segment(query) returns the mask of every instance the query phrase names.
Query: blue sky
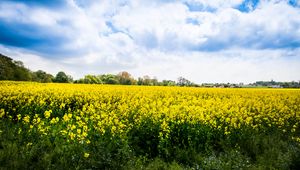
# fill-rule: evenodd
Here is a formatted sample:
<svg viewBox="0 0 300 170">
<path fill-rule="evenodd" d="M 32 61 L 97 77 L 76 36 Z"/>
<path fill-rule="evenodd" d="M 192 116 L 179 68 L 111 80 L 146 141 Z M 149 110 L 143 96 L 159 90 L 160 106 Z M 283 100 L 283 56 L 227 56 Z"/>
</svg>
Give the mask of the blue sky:
<svg viewBox="0 0 300 170">
<path fill-rule="evenodd" d="M 117 73 L 124 70 L 128 71 L 135 77 L 146 75 L 155 76 L 159 79 L 171 79 L 176 80 L 178 76 L 183 76 L 197 83 L 210 82 L 252 82 L 258 80 L 272 80 L 283 81 L 300 80 L 300 0 L 152 0 L 122 0 L 116 1 L 90 0 L 1 0 L 0 5 L 0 53 L 8 55 L 17 60 L 22 60 L 30 69 L 35 70 L 41 69 L 54 74 L 61 70 L 72 75 L 75 79 L 87 74 Z"/>
</svg>

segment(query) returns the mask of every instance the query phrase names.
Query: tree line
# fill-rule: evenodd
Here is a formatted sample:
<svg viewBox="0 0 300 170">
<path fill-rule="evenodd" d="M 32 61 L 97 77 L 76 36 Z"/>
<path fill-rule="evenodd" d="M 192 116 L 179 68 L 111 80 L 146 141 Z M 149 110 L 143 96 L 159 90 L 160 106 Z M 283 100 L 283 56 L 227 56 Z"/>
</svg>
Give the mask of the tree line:
<svg viewBox="0 0 300 170">
<path fill-rule="evenodd" d="M 0 80 L 28 81 L 32 81 L 36 82 L 47 83 L 55 82 L 60 83 L 67 83 L 90 84 L 110 84 L 133 85 L 137 85 L 160 86 L 197 86 L 197 85 L 186 79 L 182 77 L 179 77 L 177 82 L 172 80 L 168 80 L 158 81 L 156 77 L 152 78 L 148 76 L 139 77 L 138 79 L 134 79 L 130 73 L 123 71 L 118 74 L 113 74 L 91 75 L 86 75 L 82 78 L 75 80 L 69 75 L 62 71 L 59 72 L 54 76 L 42 70 L 32 71 L 25 67 L 22 61 L 15 61 L 9 57 L 4 55 L 0 54 Z"/>
<path fill-rule="evenodd" d="M 139 77 L 138 79 L 134 79 L 131 75 L 131 74 L 125 71 L 123 71 L 119 73 L 115 75 L 116 74 L 112 74 L 92 75 L 85 75 L 84 77 L 74 81 L 73 83 L 84 84 L 112 84 L 131 85 L 135 85 L 156 86 L 198 86 L 184 78 L 180 77 L 177 82 L 172 80 L 166 80 L 158 81 L 156 77 L 152 78 L 151 77 L 146 75 L 147 76 Z"/>
<path fill-rule="evenodd" d="M 298 82 L 294 81 L 288 82 L 277 82 L 273 80 L 269 81 L 256 81 L 255 83 L 249 84 L 253 86 L 264 87 L 268 87 L 272 88 L 270 87 L 285 88 L 300 88 L 300 81 Z"/>
<path fill-rule="evenodd" d="M 134 79 L 130 73 L 123 71 L 117 74 L 87 75 L 77 80 L 73 80 L 71 76 L 62 71 L 59 72 L 54 76 L 42 70 L 32 71 L 25 67 L 22 61 L 15 61 L 9 57 L 0 54 L 0 80 L 28 81 L 31 81 L 45 83 L 49 83 L 53 82 L 60 83 L 66 83 L 89 84 L 110 84 L 133 85 L 158 86 L 177 86 L 200 87 L 214 87 L 229 88 L 252 87 L 259 87 L 282 88 L 300 88 L 300 82 L 291 81 L 293 82 L 276 82 L 272 80 L 270 81 L 258 81 L 254 83 L 245 85 L 242 83 L 238 84 L 226 83 L 208 83 L 196 84 L 187 79 L 183 77 L 179 77 L 176 81 L 170 80 L 166 80 L 158 81 L 158 79 L 147 75 Z"/>
<path fill-rule="evenodd" d="M 46 83 L 55 82 L 73 82 L 73 81 L 72 77 L 67 75 L 63 72 L 62 71 L 57 73 L 55 77 L 52 75 L 42 70 L 34 71 L 32 71 L 25 67 L 22 61 L 15 61 L 12 59 L 8 57 L 1 54 L 0 55 L 0 80 L 4 80 L 25 81 L 30 81 Z"/>
</svg>

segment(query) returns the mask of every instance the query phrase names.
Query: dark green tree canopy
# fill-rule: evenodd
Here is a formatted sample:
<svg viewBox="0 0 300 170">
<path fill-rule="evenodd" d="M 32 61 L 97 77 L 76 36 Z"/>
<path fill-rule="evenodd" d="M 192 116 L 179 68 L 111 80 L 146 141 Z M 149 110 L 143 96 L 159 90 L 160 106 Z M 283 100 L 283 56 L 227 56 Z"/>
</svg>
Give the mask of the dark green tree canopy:
<svg viewBox="0 0 300 170">
<path fill-rule="evenodd" d="M 0 80 L 6 80 L 25 81 L 30 81 L 32 77 L 31 73 L 29 69 L 25 68 L 23 62 L 19 61 L 15 61 L 12 59 L 8 57 L 1 54 L 0 55 Z"/>
<path fill-rule="evenodd" d="M 78 80 L 77 79 L 74 83 L 89 84 L 102 84 L 102 82 L 100 78 L 98 77 L 100 76 L 90 75 L 85 75 L 84 78 L 82 78 Z"/>
<path fill-rule="evenodd" d="M 72 77 L 67 75 L 62 71 L 61 71 L 57 73 L 54 80 L 56 81 L 54 82 L 63 83 L 68 83 L 73 81 Z"/>
<path fill-rule="evenodd" d="M 104 84 L 119 84 L 119 80 L 117 75 L 109 74 L 104 74 L 99 76 L 101 80 Z"/>
<path fill-rule="evenodd" d="M 37 71 L 32 73 L 32 80 L 38 82 L 46 83 L 53 82 L 54 77 L 50 74 L 48 74 L 44 71 L 40 70 Z"/>
</svg>

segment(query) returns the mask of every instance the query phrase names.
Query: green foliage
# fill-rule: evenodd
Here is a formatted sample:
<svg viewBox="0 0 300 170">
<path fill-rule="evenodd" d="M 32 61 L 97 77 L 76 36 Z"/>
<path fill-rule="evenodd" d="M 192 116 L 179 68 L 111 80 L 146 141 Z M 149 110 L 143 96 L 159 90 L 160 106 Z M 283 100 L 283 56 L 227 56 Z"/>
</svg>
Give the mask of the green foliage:
<svg viewBox="0 0 300 170">
<path fill-rule="evenodd" d="M 13 80 L 14 78 L 14 67 L 16 67 L 11 58 L 9 58 L 1 54 L 0 55 L 0 79 L 3 80 Z"/>
<path fill-rule="evenodd" d="M 37 83 L 1 82 L 6 85 L 3 87 L 0 108 L 0 169 L 127 169 L 298 169 L 300 162 L 300 144 L 298 139 L 300 128 L 291 129 L 298 119 L 293 117 L 298 113 L 297 96 L 293 99 L 287 100 L 283 108 L 296 109 L 291 112 L 292 118 L 282 119 L 280 127 L 270 124 L 276 121 L 265 122 L 266 119 L 260 119 L 259 126 L 251 126 L 240 122 L 239 126 L 230 126 L 216 115 L 216 127 L 200 121 L 190 121 L 176 116 L 172 119 L 165 119 L 167 115 L 162 114 L 158 117 L 154 114 L 137 115 L 139 106 L 123 115 L 119 111 L 129 107 L 119 107 L 118 102 L 123 103 L 129 101 L 120 102 L 120 93 L 114 90 L 108 92 L 103 95 L 96 93 L 99 98 L 92 98 L 96 101 L 103 99 L 102 103 L 111 103 L 109 109 L 102 108 L 96 111 L 90 98 L 85 98 L 85 102 L 79 101 L 85 97 L 77 93 L 65 94 L 55 90 L 58 99 L 51 93 L 41 94 L 46 88 L 36 91 L 27 92 L 24 85 L 45 86 Z M 122 120 L 131 126 L 123 129 L 126 133 L 114 132 L 111 127 L 117 125 L 116 119 L 109 119 L 113 116 L 122 119 L 125 114 L 126 118 Z M 78 133 L 74 128 L 72 131 L 72 125 L 78 125 L 79 130 L 88 129 L 86 138 L 73 140 L 68 139 L 71 133 Z M 110 126 L 108 121 L 97 126 L 100 117 L 105 115 L 111 122 Z M 205 97 L 212 97 L 213 93 L 205 93 L 197 97 L 201 100 Z M 5 89 L 17 84 L 19 87 L 5 93 Z M 102 86 L 82 85 L 82 87 L 94 89 Z M 72 120 L 64 121 L 65 114 L 71 114 Z M 47 86 L 62 86 L 71 87 L 70 85 L 47 84 Z M 60 123 L 50 123 L 54 118 L 58 118 Z M 51 110 L 51 117 L 47 118 L 45 112 Z M 68 136 L 61 135 L 62 131 L 67 129 Z M 273 113 L 281 112 L 272 105 Z M 89 104 L 92 109 L 81 111 Z M 30 115 L 29 125 L 24 115 Z M 178 107 L 179 114 L 183 111 L 182 107 Z M 259 94 L 259 101 L 265 101 Z M 221 96 L 229 98 L 229 93 Z M 37 118 L 41 118 L 41 122 L 37 124 Z M 119 95 L 109 96 L 112 92 Z M 128 93 L 124 93 L 123 97 L 128 97 Z M 111 109 L 116 111 L 106 114 Z M 106 127 L 100 132 L 99 127 Z M 92 94 L 88 91 L 82 94 Z M 268 107 L 262 103 L 261 107 Z M 40 94 L 34 97 L 33 93 Z M 142 87 L 134 87 L 140 90 Z M 164 90 L 166 87 L 158 87 Z M 169 88 L 173 89 L 184 89 L 182 88 Z M 228 90 L 222 90 L 223 94 Z M 91 114 L 93 108 L 95 114 Z M 267 112 L 267 116 L 273 115 Z M 249 110 L 254 111 L 252 106 Z M 77 115 L 75 110 L 80 111 Z M 141 105 L 148 103 L 144 101 Z M 78 90 L 78 85 L 74 85 Z M 28 95 L 28 99 L 23 95 Z M 141 102 L 139 97 L 137 102 Z M 156 99 L 155 103 L 161 99 Z M 292 101 L 292 105 L 287 104 Z M 190 111 L 186 115 L 194 112 Z M 230 128 L 228 132 L 224 130 Z M 88 152 L 88 156 L 83 155 Z M 23 88 L 24 92 L 20 93 Z M 156 114 L 160 112 L 156 110 Z"/>
<path fill-rule="evenodd" d="M 120 84 L 119 79 L 120 78 L 116 75 L 110 74 L 105 74 L 101 75 L 97 75 L 99 76 L 91 75 L 85 75 L 84 78 L 78 79 L 80 80 L 75 80 L 74 83 L 85 84 Z"/>
<path fill-rule="evenodd" d="M 300 88 L 300 81 L 298 82 L 293 81 L 291 82 L 277 82 L 273 80 L 269 81 L 256 81 L 255 83 L 251 84 L 252 86 L 265 87 L 276 87 L 291 88 Z"/>
<path fill-rule="evenodd" d="M 37 71 L 32 73 L 32 81 L 34 81 L 44 83 L 48 83 L 53 82 L 54 78 L 52 75 L 45 72 L 41 70 L 39 70 Z"/>
<path fill-rule="evenodd" d="M 154 77 L 155 78 L 150 78 L 150 76 L 146 76 L 148 75 L 144 76 L 142 77 L 144 78 L 139 77 L 137 83 L 139 85 L 153 86 L 162 85 L 162 84 L 161 82 L 157 82 L 159 81 Z"/>
<path fill-rule="evenodd" d="M 73 81 L 72 77 L 67 75 L 62 71 L 61 71 L 57 73 L 55 77 L 54 82 L 61 83 L 68 83 L 73 82 Z"/>
<path fill-rule="evenodd" d="M 145 118 L 139 126 L 134 126 L 130 132 L 129 131 L 129 136 L 128 138 L 129 144 L 133 149 L 137 155 L 141 156 L 145 156 L 149 158 L 154 158 L 158 156 L 159 154 L 159 145 L 160 141 L 159 136 L 160 126 L 159 124 L 154 122 L 150 119 Z"/>
<path fill-rule="evenodd" d="M 109 74 L 104 74 L 99 76 L 101 81 L 105 84 L 118 84 L 120 83 L 117 75 Z"/>
<path fill-rule="evenodd" d="M 39 70 L 35 72 L 31 72 L 29 69 L 25 68 L 24 64 L 20 61 L 15 61 L 8 57 L 1 54 L 0 55 L 0 80 L 6 80 L 25 81 L 32 81 L 46 83 L 52 82 L 54 78 L 52 75 L 45 72 L 41 70 Z"/>
<path fill-rule="evenodd" d="M 0 55 L 0 80 L 6 80 L 25 81 L 30 81 L 32 76 L 31 75 L 30 71 L 26 68 L 24 66 L 22 62 L 20 61 L 14 61 L 10 58 L 1 54 Z"/>
<path fill-rule="evenodd" d="M 163 160 L 159 158 L 155 158 L 155 159 L 148 161 L 150 162 L 144 165 L 140 165 L 139 167 L 137 166 L 133 168 L 132 167 L 129 169 L 136 169 L 153 170 L 180 170 L 187 169 L 174 162 L 168 163 L 163 161 Z"/>
<path fill-rule="evenodd" d="M 102 82 L 99 76 L 91 75 L 85 75 L 85 77 L 81 79 L 75 81 L 74 83 L 87 84 L 102 84 Z"/>
<path fill-rule="evenodd" d="M 219 141 L 223 141 L 221 145 L 222 149 L 218 151 L 214 149 L 208 152 L 194 149 L 190 147 L 179 148 L 174 145 L 168 158 L 163 155 L 156 153 L 167 148 L 158 148 L 155 155 L 149 156 L 148 152 L 154 152 L 149 148 L 153 140 L 146 135 L 151 135 L 151 131 L 141 136 L 142 127 L 149 129 L 152 123 L 146 120 L 144 124 L 138 131 L 131 133 L 131 139 L 136 141 L 129 143 L 116 136 L 112 136 L 109 132 L 104 136 L 94 134 L 91 139 L 91 144 L 85 145 L 74 143 L 68 143 L 62 139 L 57 138 L 53 139 L 32 133 L 27 135 L 26 131 L 20 133 L 20 129 L 24 129 L 23 125 L 2 119 L 0 122 L 0 169 L 147 169 L 159 169 L 157 170 L 172 169 L 178 170 L 181 169 L 298 169 L 300 160 L 300 148 L 299 144 L 286 139 L 280 133 L 269 134 L 253 133 L 253 135 L 249 136 L 249 140 L 238 140 L 235 146 L 231 146 L 230 142 L 231 138 L 219 138 Z M 85 158 L 83 152 L 90 152 L 89 158 Z M 136 139 L 137 136 L 142 138 Z M 147 143 L 150 139 L 151 143 Z"/>
<path fill-rule="evenodd" d="M 171 80 L 163 80 L 161 84 L 164 86 L 175 86 L 176 84 L 176 82 Z"/>
<path fill-rule="evenodd" d="M 76 143 L 68 143 L 63 139 L 56 138 L 54 139 L 48 138 L 41 136 L 37 133 L 32 132 L 29 134 L 23 131 L 21 136 L 19 128 L 25 128 L 21 125 L 17 125 L 13 123 L 0 120 L 0 169 L 83 169 L 87 168 L 98 169 L 123 169 L 129 160 L 135 160 L 132 152 L 123 141 L 108 134 L 106 137 L 100 137 L 94 136 L 92 143 L 88 146 Z M 83 153 L 88 150 L 91 154 L 89 159 L 84 157 Z"/>
</svg>

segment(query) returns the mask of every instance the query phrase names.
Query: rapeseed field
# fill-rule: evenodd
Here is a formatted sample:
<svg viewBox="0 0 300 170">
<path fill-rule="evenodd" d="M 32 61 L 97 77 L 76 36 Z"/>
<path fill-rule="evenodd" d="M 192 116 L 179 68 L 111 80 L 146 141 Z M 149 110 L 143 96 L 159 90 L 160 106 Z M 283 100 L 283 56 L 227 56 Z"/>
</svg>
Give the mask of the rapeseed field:
<svg viewBox="0 0 300 170">
<path fill-rule="evenodd" d="M 235 89 L 213 88 L 167 87 L 106 85 L 60 84 L 51 83 L 47 84 L 3 81 L 0 85 L 0 167 L 14 169 L 23 168 L 54 169 L 61 168 L 74 169 L 154 169 L 158 168 L 167 169 L 179 168 L 206 169 L 293 169 L 299 165 L 300 137 L 300 90 L 292 89 L 249 89 L 239 88 Z"/>
</svg>

